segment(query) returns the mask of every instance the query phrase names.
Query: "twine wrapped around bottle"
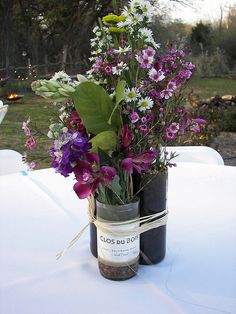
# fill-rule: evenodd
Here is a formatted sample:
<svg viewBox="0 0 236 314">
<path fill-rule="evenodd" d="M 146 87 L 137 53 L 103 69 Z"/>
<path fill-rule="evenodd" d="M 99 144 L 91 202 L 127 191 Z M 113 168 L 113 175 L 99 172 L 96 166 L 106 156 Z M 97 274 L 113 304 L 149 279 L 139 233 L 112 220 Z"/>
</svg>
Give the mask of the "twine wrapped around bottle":
<svg viewBox="0 0 236 314">
<path fill-rule="evenodd" d="M 102 231 L 112 235 L 117 236 L 125 237 L 130 236 L 139 235 L 147 231 L 161 226 L 166 225 L 168 217 L 168 210 L 166 209 L 161 212 L 146 216 L 141 217 L 134 219 L 126 221 L 118 222 L 113 222 L 102 220 L 97 220 L 94 214 L 95 212 L 95 205 L 94 198 L 91 197 L 88 199 L 89 203 L 88 211 L 89 219 L 89 223 L 85 226 L 82 229 L 75 237 L 75 238 L 71 240 L 67 247 L 64 250 L 57 254 L 57 260 L 64 255 L 66 251 L 70 248 L 77 242 L 89 225 L 90 223 L 94 223 L 96 227 Z M 130 230 L 122 230 L 118 231 L 116 228 L 114 232 L 114 227 L 121 227 L 132 226 L 136 226 Z"/>
</svg>

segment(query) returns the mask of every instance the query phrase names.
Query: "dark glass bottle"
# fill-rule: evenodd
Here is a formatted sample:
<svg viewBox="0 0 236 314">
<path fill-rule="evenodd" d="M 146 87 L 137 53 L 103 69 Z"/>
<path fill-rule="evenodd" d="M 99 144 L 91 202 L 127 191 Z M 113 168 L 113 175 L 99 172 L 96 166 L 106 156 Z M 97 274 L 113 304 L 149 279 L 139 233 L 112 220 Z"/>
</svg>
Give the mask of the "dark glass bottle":
<svg viewBox="0 0 236 314">
<path fill-rule="evenodd" d="M 138 223 L 127 226 L 110 226 L 110 230 L 109 232 L 98 227 L 97 234 L 98 258 L 99 269 L 102 276 L 111 280 L 126 280 L 136 275 L 138 270 L 140 249 L 139 248 L 140 243 L 138 234 L 126 235 L 119 234 L 119 231 L 132 231 L 140 225 Z M 139 201 L 122 205 L 110 205 L 101 203 L 96 200 L 97 217 L 98 221 L 110 223 L 128 221 L 135 219 L 139 217 Z"/>
<path fill-rule="evenodd" d="M 95 225 L 93 224 L 95 223 L 90 223 L 90 250 L 93 256 L 97 258 L 98 254 L 97 256 L 97 229 Z"/>
<path fill-rule="evenodd" d="M 140 199 L 140 213 L 141 217 L 161 212 L 166 209 L 167 189 L 167 181 L 168 175 L 167 171 L 163 172 L 156 174 L 151 175 L 145 179 L 147 185 L 144 188 L 141 194 Z M 140 235 L 140 264 L 146 265 L 150 265 L 155 264 L 163 260 L 165 256 L 166 248 L 166 225 L 158 228 L 152 229 L 147 231 Z"/>
</svg>

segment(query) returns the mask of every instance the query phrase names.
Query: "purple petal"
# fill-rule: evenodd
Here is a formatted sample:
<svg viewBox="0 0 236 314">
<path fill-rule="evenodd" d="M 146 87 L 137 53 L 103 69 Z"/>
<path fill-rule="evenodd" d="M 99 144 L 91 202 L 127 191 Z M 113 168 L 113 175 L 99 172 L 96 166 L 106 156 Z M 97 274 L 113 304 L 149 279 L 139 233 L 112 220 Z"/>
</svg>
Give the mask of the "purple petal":
<svg viewBox="0 0 236 314">
<path fill-rule="evenodd" d="M 124 158 L 126 159 L 122 160 L 121 165 L 122 168 L 127 171 L 128 174 L 131 174 L 133 171 L 133 165 L 132 158 Z"/>
<path fill-rule="evenodd" d="M 74 184 L 73 188 L 75 192 L 80 199 L 84 199 L 87 198 L 91 193 L 92 195 L 92 191 L 89 184 L 78 182 Z"/>
</svg>

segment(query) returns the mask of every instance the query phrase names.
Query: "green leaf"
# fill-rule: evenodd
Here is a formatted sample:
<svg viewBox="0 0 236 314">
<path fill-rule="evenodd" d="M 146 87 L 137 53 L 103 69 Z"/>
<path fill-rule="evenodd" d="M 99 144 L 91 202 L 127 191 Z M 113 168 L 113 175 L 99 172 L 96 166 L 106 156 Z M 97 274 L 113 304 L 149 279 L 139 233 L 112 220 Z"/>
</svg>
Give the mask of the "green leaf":
<svg viewBox="0 0 236 314">
<path fill-rule="evenodd" d="M 98 149 L 99 148 L 103 150 L 104 151 L 114 150 L 116 146 L 117 136 L 115 132 L 113 131 L 105 131 L 98 134 L 89 141 L 92 143 L 92 151 L 97 151 Z"/>
<path fill-rule="evenodd" d="M 120 181 L 120 179 L 118 175 L 116 175 L 113 180 L 111 185 L 110 186 L 111 190 L 117 195 L 120 196 L 122 188 L 121 190 Z"/>
<path fill-rule="evenodd" d="M 97 134 L 101 132 L 115 129 L 114 123 L 108 124 L 108 120 L 111 114 L 112 110 L 114 106 L 111 99 L 104 89 L 100 86 L 92 82 L 84 82 L 77 86 L 75 92 L 71 96 L 74 102 L 76 110 L 82 119 L 84 123 L 87 130 L 92 133 Z"/>
<path fill-rule="evenodd" d="M 121 80 L 121 82 L 120 80 L 116 88 L 116 105 L 118 105 L 123 99 L 124 101 L 125 95 L 125 90 L 126 82 L 125 80 Z"/>
<path fill-rule="evenodd" d="M 125 91 L 126 81 L 122 80 L 118 82 L 116 89 L 116 104 L 112 111 L 112 112 L 109 118 L 108 123 L 111 124 L 112 122 L 112 118 L 121 101 L 123 101 L 125 97 Z"/>
<path fill-rule="evenodd" d="M 100 163 L 100 165 L 114 166 L 112 159 L 107 153 L 100 148 L 98 146 L 98 152 Z"/>
</svg>

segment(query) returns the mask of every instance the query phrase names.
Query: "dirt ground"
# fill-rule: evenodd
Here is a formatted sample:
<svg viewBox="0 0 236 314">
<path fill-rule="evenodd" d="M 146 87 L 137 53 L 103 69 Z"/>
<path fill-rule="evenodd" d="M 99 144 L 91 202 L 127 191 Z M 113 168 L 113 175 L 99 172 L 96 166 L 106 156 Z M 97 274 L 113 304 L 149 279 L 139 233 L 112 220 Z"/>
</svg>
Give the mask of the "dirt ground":
<svg viewBox="0 0 236 314">
<path fill-rule="evenodd" d="M 232 166 L 236 166 L 236 133 L 230 132 L 221 132 L 219 136 L 216 138 L 215 139 L 212 144 L 211 147 L 218 151 L 224 160 L 226 166 L 227 165 Z"/>
</svg>

